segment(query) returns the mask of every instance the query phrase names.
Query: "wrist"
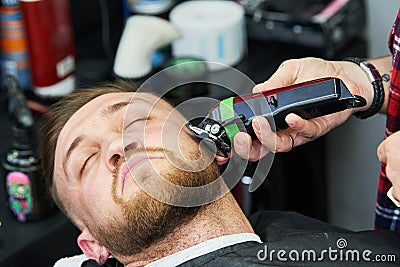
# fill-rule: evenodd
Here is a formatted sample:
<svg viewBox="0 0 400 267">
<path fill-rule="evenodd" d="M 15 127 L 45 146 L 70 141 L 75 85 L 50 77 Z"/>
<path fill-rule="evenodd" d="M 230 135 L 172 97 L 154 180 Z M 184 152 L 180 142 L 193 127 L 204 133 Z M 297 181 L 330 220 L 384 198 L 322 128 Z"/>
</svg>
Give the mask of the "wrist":
<svg viewBox="0 0 400 267">
<path fill-rule="evenodd" d="M 373 64 L 363 59 L 354 57 L 344 58 L 344 61 L 348 61 L 357 64 L 364 74 L 368 78 L 369 84 L 366 86 L 362 86 L 364 91 L 368 90 L 366 95 L 372 94 L 373 95 L 367 109 L 360 111 L 355 112 L 353 115 L 360 119 L 365 119 L 370 117 L 374 115 L 380 111 L 384 103 L 385 94 L 381 76 L 380 74 Z"/>
</svg>

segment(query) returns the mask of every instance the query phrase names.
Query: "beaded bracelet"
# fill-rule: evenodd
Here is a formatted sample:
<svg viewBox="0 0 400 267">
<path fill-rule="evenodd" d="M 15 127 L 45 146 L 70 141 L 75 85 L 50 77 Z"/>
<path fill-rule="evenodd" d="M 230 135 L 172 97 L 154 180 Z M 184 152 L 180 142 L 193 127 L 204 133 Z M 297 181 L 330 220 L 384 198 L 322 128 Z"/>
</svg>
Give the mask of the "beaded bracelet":
<svg viewBox="0 0 400 267">
<path fill-rule="evenodd" d="M 366 73 L 373 87 L 374 92 L 374 96 L 371 105 L 367 110 L 354 113 L 354 117 L 355 116 L 360 119 L 365 119 L 370 117 L 378 113 L 383 106 L 385 94 L 381 76 L 378 71 L 374 66 L 374 65 L 367 61 L 363 59 L 355 57 L 348 57 L 343 59 L 345 61 L 349 61 L 354 63 L 360 66 L 362 70 Z"/>
</svg>

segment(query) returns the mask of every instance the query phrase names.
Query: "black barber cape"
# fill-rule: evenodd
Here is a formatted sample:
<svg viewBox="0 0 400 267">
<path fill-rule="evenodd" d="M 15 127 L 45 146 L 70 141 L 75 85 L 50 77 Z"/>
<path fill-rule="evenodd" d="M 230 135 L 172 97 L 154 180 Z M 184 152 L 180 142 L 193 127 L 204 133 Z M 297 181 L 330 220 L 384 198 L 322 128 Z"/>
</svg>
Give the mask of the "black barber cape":
<svg viewBox="0 0 400 267">
<path fill-rule="evenodd" d="M 178 266 L 190 267 L 207 266 L 227 266 L 231 267 L 240 266 L 336 266 L 400 266 L 400 234 L 388 231 L 370 231 L 354 232 L 325 223 L 293 212 L 271 211 L 263 211 L 255 214 L 249 219 L 255 231 L 264 243 L 246 242 L 226 247 L 188 261 Z M 104 266 L 110 267 L 122 266 L 111 258 Z M 89 267 L 100 266 L 89 260 L 82 264 L 83 267 Z"/>
</svg>

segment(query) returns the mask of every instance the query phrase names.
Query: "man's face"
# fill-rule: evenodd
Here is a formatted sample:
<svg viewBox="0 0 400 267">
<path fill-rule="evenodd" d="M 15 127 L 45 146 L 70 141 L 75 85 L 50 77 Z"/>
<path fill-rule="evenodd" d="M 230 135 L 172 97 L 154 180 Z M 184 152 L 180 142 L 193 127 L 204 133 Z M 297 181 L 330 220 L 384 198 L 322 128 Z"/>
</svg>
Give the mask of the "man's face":
<svg viewBox="0 0 400 267">
<path fill-rule="evenodd" d="M 218 177 L 217 166 L 209 160 L 199 160 L 200 156 L 197 143 L 184 128 L 185 119 L 164 101 L 157 101 L 157 97 L 146 93 L 111 93 L 97 97 L 78 110 L 67 122 L 60 133 L 56 147 L 54 180 L 58 193 L 73 221 L 82 229 L 87 228 L 96 239 L 107 247 L 111 252 L 123 255 L 128 255 L 139 251 L 172 231 L 175 226 L 194 215 L 196 209 L 175 207 L 161 202 L 148 195 L 142 188 L 158 188 L 160 177 L 175 184 L 192 187 L 206 184 Z M 167 195 L 172 193 L 159 188 L 161 194 Z"/>
</svg>

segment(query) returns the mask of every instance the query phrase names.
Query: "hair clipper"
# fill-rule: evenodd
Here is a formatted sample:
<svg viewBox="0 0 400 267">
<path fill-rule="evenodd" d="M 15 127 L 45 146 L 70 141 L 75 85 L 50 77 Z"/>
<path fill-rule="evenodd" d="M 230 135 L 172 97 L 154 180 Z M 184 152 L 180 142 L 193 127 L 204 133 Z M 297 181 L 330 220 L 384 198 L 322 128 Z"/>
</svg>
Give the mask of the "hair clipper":
<svg viewBox="0 0 400 267">
<path fill-rule="evenodd" d="M 337 78 L 323 78 L 259 93 L 256 93 L 224 99 L 209 112 L 206 117 L 193 119 L 185 125 L 196 136 L 202 139 L 215 143 L 218 155 L 227 156 L 232 147 L 233 138 L 237 132 L 246 132 L 251 136 L 253 140 L 257 139 L 252 127 L 252 121 L 255 116 L 263 116 L 269 121 L 274 131 L 284 129 L 288 127 L 285 121 L 285 117 L 290 113 L 294 113 L 305 119 L 310 119 L 337 112 L 347 109 L 361 107 L 366 105 L 366 101 L 363 97 L 351 94 L 343 82 Z"/>
</svg>

